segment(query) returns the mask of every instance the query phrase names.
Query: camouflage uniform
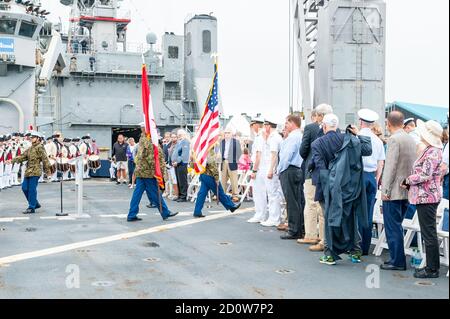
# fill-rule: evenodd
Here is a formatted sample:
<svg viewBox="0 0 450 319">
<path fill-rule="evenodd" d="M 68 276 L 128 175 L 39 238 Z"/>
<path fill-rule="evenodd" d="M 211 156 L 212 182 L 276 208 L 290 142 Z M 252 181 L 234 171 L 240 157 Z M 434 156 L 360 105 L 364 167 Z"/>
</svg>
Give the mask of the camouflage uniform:
<svg viewBox="0 0 450 319">
<path fill-rule="evenodd" d="M 27 161 L 27 167 L 25 173 L 25 177 L 40 177 L 42 173 L 41 162 L 42 162 L 44 167 L 44 171 L 50 176 L 50 163 L 44 148 L 40 142 L 36 142 L 27 150 L 26 150 L 24 154 L 15 158 L 12 162 L 12 164 L 17 164 L 22 163 Z"/>
<path fill-rule="evenodd" d="M 154 150 L 152 142 L 144 133 L 140 138 L 138 150 L 135 161 L 136 163 L 136 167 L 135 172 L 136 178 L 155 178 L 155 171 Z M 159 158 L 161 170 L 162 175 L 165 176 L 166 174 L 166 169 L 165 165 L 161 165 L 165 163 L 164 153 L 160 146 L 159 148 Z"/>
<path fill-rule="evenodd" d="M 204 174 L 213 177 L 217 182 L 219 179 L 219 172 L 215 152 L 213 147 L 209 152 L 207 160 L 206 170 L 205 170 Z"/>
<path fill-rule="evenodd" d="M 213 147 L 209 152 L 206 165 L 205 172 L 200 176 L 200 180 L 201 184 L 200 189 L 198 193 L 195 207 L 194 212 L 194 217 L 203 217 L 202 209 L 203 209 L 205 201 L 209 191 L 211 191 L 217 196 L 219 200 L 226 209 L 234 212 L 240 205 L 236 206 L 232 201 L 230 197 L 226 195 L 219 180 L 219 172 L 217 163 L 216 158 L 216 154 Z"/>
<path fill-rule="evenodd" d="M 131 200 L 129 213 L 128 216 L 128 221 L 134 221 L 138 219 L 137 217 L 139 213 L 139 204 L 145 191 L 150 202 L 156 205 L 160 211 L 161 216 L 165 220 L 175 215 L 171 213 L 166 204 L 159 189 L 158 183 L 155 177 L 155 170 L 154 151 L 152 141 L 144 134 L 142 134 L 139 143 L 138 151 L 135 159 L 136 167 L 135 171 L 136 181 L 136 187 Z M 161 164 L 165 164 L 164 154 L 162 149 L 159 146 L 159 158 L 161 169 L 161 173 L 164 175 L 166 170 L 165 166 Z"/>
</svg>

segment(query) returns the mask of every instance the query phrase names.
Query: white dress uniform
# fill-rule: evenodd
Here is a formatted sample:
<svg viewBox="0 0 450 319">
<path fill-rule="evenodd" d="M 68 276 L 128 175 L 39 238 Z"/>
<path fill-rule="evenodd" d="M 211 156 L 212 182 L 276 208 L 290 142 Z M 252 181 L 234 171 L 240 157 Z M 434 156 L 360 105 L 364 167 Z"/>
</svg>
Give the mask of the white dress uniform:
<svg viewBox="0 0 450 319">
<path fill-rule="evenodd" d="M 277 167 L 278 162 L 273 169 L 273 177 L 274 178 L 270 179 L 266 176 L 270 173 L 270 167 L 272 159 L 272 154 L 275 153 L 278 155 L 280 150 L 280 146 L 283 140 L 281 136 L 277 131 L 272 132 L 267 141 L 267 144 L 264 149 L 263 156 L 268 163 L 267 172 L 264 177 L 267 192 L 268 196 L 269 214 L 268 219 L 264 221 L 261 225 L 269 227 L 278 226 L 281 222 L 281 203 L 283 199 L 283 195 L 280 181 L 279 176 L 275 174 Z"/>
<path fill-rule="evenodd" d="M 266 169 L 267 164 L 262 162 L 264 161 L 263 155 L 264 145 L 267 143 L 265 142 L 262 131 L 255 138 L 252 148 L 251 160 L 255 165 L 257 153 L 261 153 L 261 158 L 260 163 L 256 177 L 252 182 L 253 192 L 253 198 L 255 206 L 255 215 L 247 222 L 252 223 L 259 223 L 265 221 L 265 217 L 267 214 L 268 205 L 267 198 L 267 193 L 266 184 L 264 178 L 267 174 L 268 166 Z"/>
<path fill-rule="evenodd" d="M 370 137 L 372 146 L 372 156 L 363 157 L 364 172 L 373 173 L 377 171 L 378 167 L 378 161 L 385 161 L 386 159 L 385 149 L 383 143 L 380 138 L 375 135 L 370 128 L 364 128 L 360 130 L 360 135 Z"/>
</svg>

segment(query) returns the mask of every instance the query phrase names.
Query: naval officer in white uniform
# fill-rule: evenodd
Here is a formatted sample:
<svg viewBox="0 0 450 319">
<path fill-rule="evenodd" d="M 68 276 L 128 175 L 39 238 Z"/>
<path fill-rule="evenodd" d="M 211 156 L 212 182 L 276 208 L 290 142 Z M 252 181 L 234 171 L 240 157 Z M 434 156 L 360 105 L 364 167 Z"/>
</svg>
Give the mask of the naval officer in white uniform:
<svg viewBox="0 0 450 319">
<path fill-rule="evenodd" d="M 362 238 L 361 246 L 363 255 L 365 256 L 369 255 L 372 237 L 373 216 L 379 182 L 381 178 L 386 157 L 384 146 L 382 141 L 373 133 L 372 129 L 374 125 L 379 119 L 379 115 L 374 111 L 367 109 L 363 109 L 358 112 L 360 130 L 358 135 L 370 137 L 372 146 L 372 155 L 370 156 L 363 157 L 364 173 L 364 180 L 367 198 L 368 220 L 368 228 L 363 228 L 363 222 L 359 220 L 359 231 Z"/>
<path fill-rule="evenodd" d="M 261 223 L 262 226 L 269 227 L 279 226 L 281 219 L 281 210 L 282 192 L 279 177 L 275 174 L 278 164 L 278 155 L 282 138 L 280 134 L 276 131 L 277 124 L 272 120 L 266 120 L 264 123 L 264 130 L 260 140 L 255 139 L 254 149 L 257 153 L 257 159 L 253 170 L 254 178 L 254 188 L 255 216 L 247 222 L 252 223 Z"/>
</svg>

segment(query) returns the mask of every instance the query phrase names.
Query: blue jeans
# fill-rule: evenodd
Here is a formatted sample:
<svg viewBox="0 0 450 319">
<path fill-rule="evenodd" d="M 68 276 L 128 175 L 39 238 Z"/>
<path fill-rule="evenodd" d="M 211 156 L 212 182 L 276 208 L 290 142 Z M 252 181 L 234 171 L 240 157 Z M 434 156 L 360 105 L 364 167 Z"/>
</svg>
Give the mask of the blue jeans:
<svg viewBox="0 0 450 319">
<path fill-rule="evenodd" d="M 375 202 L 376 204 L 377 185 L 375 173 L 370 173 L 364 172 L 364 181 L 366 189 L 367 204 L 368 214 L 368 228 L 364 228 L 361 219 L 359 222 L 359 229 L 362 241 L 361 242 L 361 247 L 363 255 L 368 255 L 371 245 L 372 237 L 373 217 Z"/>
<path fill-rule="evenodd" d="M 22 190 L 28 202 L 29 206 L 28 208 L 34 210 L 39 204 L 37 198 L 37 192 L 38 182 L 40 177 L 25 177 L 25 178 L 22 184 Z"/>
<path fill-rule="evenodd" d="M 383 211 L 384 223 L 389 250 L 390 256 L 390 264 L 391 264 L 397 267 L 406 267 L 406 258 L 404 250 L 404 231 L 402 225 L 408 209 L 409 205 L 408 200 L 399 200 L 395 201 L 387 201 L 383 202 Z"/>
<path fill-rule="evenodd" d="M 139 213 L 139 206 L 144 192 L 146 192 L 148 198 L 151 203 L 155 203 L 157 205 L 163 219 L 168 218 L 171 214 L 162 196 L 162 192 L 157 190 L 159 187 L 156 179 L 136 178 L 136 185 L 130 205 L 130 209 L 128 219 L 135 219 Z M 162 205 L 162 212 L 160 209 L 160 200 Z M 159 199 L 157 198 L 159 193 Z"/>
<path fill-rule="evenodd" d="M 133 160 L 128 160 L 128 168 L 129 180 L 129 184 L 133 183 L 132 182 L 132 178 L 134 174 L 135 168 L 135 164 Z"/>
<path fill-rule="evenodd" d="M 449 174 L 448 174 L 444 177 L 443 190 L 443 198 L 448 200 L 449 198 Z"/>
<path fill-rule="evenodd" d="M 226 195 L 220 183 L 216 182 L 214 178 L 211 176 L 204 174 L 200 176 L 201 186 L 197 198 L 194 212 L 194 216 L 201 216 L 203 207 L 207 196 L 209 191 L 212 191 L 217 197 L 217 183 L 218 185 L 219 194 L 218 196 L 220 201 L 225 208 L 225 209 L 229 210 L 235 207 L 235 205 L 232 201 L 230 197 Z"/>
</svg>

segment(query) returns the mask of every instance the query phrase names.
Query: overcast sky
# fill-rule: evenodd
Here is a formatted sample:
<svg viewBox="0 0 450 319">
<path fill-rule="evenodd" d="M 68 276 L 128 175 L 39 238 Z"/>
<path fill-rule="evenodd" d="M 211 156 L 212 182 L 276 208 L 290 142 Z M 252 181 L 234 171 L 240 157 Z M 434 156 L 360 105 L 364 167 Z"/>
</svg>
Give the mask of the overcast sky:
<svg viewBox="0 0 450 319">
<path fill-rule="evenodd" d="M 289 0 L 123 0 L 122 8 L 131 11 L 132 22 L 129 28 L 128 40 L 132 42 L 145 42 L 145 35 L 150 31 L 154 32 L 160 37 L 166 31 L 172 31 L 182 36 L 184 19 L 190 14 L 213 13 L 218 19 L 218 34 L 220 62 L 220 86 L 225 112 L 229 115 L 245 112 L 270 114 L 275 113 L 281 119 L 288 113 L 289 89 L 288 36 Z M 387 0 L 387 32 L 386 102 L 401 101 L 441 106 L 448 106 L 449 102 L 449 0 Z M 60 4 L 58 0 L 42 0 L 44 7 L 53 13 L 48 18 L 53 21 L 67 21 L 69 9 Z"/>
</svg>

